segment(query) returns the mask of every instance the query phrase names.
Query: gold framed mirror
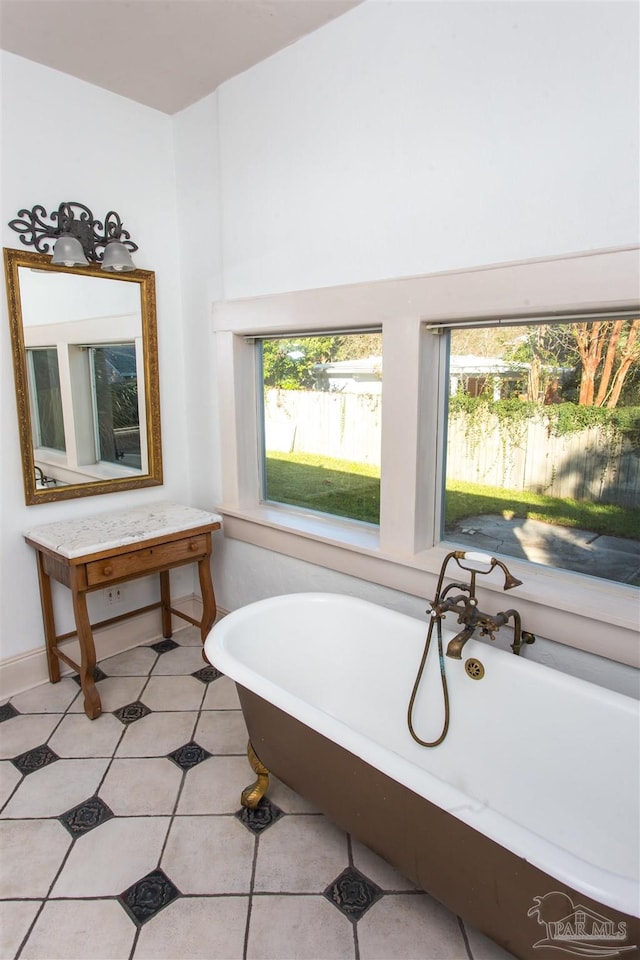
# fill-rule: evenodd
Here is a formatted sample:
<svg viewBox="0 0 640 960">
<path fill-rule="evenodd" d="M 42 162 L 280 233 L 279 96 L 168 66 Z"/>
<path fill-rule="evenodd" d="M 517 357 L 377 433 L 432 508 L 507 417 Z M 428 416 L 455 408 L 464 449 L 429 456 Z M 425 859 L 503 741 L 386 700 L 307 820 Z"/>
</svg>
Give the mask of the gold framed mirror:
<svg viewBox="0 0 640 960">
<path fill-rule="evenodd" d="M 162 467 L 155 283 L 155 272 L 146 270 L 107 274 L 97 265 L 67 268 L 52 264 L 50 255 L 4 248 L 4 259 L 26 505 L 69 499 L 163 484 Z"/>
</svg>

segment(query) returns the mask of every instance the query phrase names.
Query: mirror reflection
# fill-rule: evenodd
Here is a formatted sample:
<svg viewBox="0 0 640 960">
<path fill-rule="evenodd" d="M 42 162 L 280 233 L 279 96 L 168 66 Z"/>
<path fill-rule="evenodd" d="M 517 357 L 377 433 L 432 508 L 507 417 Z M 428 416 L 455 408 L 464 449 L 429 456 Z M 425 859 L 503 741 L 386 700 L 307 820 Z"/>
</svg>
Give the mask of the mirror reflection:
<svg viewBox="0 0 640 960">
<path fill-rule="evenodd" d="M 150 270 L 107 277 L 94 266 L 68 269 L 52 266 L 49 256 L 6 250 L 5 255 L 23 459 L 26 503 L 99 493 L 161 482 L 154 278 Z"/>
</svg>

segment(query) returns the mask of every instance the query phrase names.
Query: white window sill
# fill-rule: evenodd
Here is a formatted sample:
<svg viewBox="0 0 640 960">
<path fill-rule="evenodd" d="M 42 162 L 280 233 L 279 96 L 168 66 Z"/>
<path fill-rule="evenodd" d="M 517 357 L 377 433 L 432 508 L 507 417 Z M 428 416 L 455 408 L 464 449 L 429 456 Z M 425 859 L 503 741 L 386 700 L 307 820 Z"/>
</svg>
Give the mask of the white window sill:
<svg viewBox="0 0 640 960">
<path fill-rule="evenodd" d="M 502 578 L 495 574 L 485 580 L 479 576 L 477 584 L 480 601 L 488 606 L 488 613 L 514 606 L 520 612 L 525 629 L 558 642 L 640 668 L 640 646 L 639 641 L 640 601 L 638 588 L 506 557 L 505 561 L 513 574 L 524 583 L 507 595 L 502 590 Z M 261 504 L 251 507 L 221 506 L 216 509 L 225 517 L 224 536 L 245 542 L 414 596 L 431 599 L 435 589 L 436 579 L 445 556 L 459 546 L 443 542 L 431 549 L 411 555 L 392 554 L 381 549 L 379 528 L 370 525 L 267 504 Z M 456 579 L 462 572 L 454 564 L 448 569 L 447 580 Z"/>
</svg>

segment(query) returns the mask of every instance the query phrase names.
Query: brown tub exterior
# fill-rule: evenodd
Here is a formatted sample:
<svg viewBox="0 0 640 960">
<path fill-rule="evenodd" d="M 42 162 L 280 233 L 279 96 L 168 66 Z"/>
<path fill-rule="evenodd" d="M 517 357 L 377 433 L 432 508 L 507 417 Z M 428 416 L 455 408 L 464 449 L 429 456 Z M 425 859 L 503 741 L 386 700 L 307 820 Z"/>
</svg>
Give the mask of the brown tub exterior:
<svg viewBox="0 0 640 960">
<path fill-rule="evenodd" d="M 578 956 L 640 958 L 640 920 L 603 906 L 561 883 L 384 774 L 239 684 L 238 691 L 252 746 L 261 762 L 288 786 L 317 805 L 332 820 L 394 866 L 410 880 L 521 960 L 559 960 Z M 597 939 L 590 940 L 594 922 Z M 569 916 L 562 908 L 569 905 Z"/>
</svg>

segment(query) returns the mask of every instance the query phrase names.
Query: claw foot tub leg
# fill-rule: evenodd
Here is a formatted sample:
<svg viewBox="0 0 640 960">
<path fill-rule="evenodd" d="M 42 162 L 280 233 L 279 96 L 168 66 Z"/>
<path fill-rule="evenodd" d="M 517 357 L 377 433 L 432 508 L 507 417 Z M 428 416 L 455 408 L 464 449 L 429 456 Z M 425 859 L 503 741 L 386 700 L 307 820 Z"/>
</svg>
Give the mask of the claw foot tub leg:
<svg viewBox="0 0 640 960">
<path fill-rule="evenodd" d="M 266 792 L 269 784 L 269 771 L 261 762 L 256 753 L 250 740 L 247 746 L 247 757 L 250 765 L 257 776 L 257 780 L 251 785 L 245 788 L 241 795 L 241 803 L 244 807 L 255 809 Z"/>
</svg>

